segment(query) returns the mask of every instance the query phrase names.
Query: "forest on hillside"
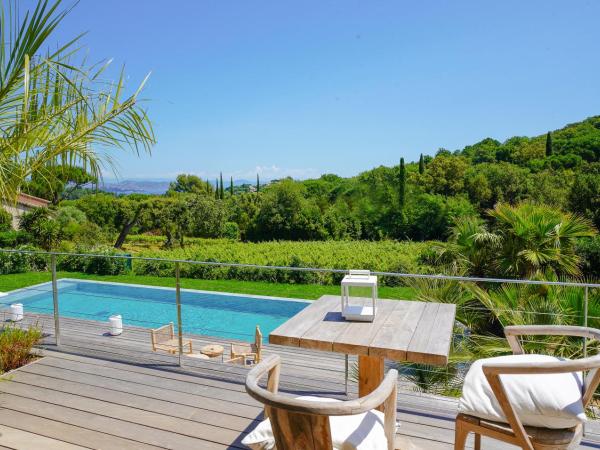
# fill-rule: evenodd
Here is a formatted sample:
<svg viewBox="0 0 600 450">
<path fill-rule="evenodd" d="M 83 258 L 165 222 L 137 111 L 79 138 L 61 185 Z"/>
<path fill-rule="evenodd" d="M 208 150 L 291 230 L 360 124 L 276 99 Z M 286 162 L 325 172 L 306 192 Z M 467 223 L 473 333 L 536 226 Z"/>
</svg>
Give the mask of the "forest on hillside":
<svg viewBox="0 0 600 450">
<path fill-rule="evenodd" d="M 221 238 L 245 242 L 257 242 L 279 240 L 293 241 L 358 240 L 444 241 L 455 239 L 458 218 L 472 218 L 491 231 L 500 231 L 494 208 L 500 205 L 543 205 L 547 214 L 564 214 L 586 220 L 591 229 L 600 227 L 600 115 L 536 137 L 512 137 L 503 142 L 489 138 L 455 151 L 440 149 L 432 156 L 423 154 L 418 161 L 407 162 L 399 155 L 399 164 L 392 167 L 379 166 L 348 179 L 331 174 L 303 181 L 284 179 L 244 189 L 224 184 L 222 177 L 215 184 L 192 175 L 179 175 L 165 195 L 116 195 L 80 188 L 93 179 L 82 170 L 56 168 L 56 181 L 51 185 L 33 177 L 27 185 L 27 192 L 53 200 L 52 208 L 36 210 L 22 218 L 20 231 L 9 230 L 9 217 L 0 218 L 4 231 L 0 233 L 0 246 L 14 247 L 24 244 L 46 249 L 84 250 L 101 245 L 122 248 L 130 235 L 155 235 L 165 249 L 184 247 L 190 238 Z M 579 240 L 578 248 L 585 253 L 589 266 L 598 253 L 598 239 L 586 239 Z"/>
<path fill-rule="evenodd" d="M 600 220 L 600 115 L 538 137 L 513 137 L 502 142 L 489 138 L 455 151 L 440 149 L 434 156 L 422 155 L 421 160 L 391 167 L 380 166 L 348 179 L 328 173 L 317 179 L 301 181 L 283 179 L 258 188 L 258 192 L 244 192 L 232 186 L 215 185 L 192 175 L 180 175 L 164 196 L 139 195 L 117 196 L 88 190 L 78 200 L 68 200 L 74 186 L 91 180 L 83 171 L 66 173 L 61 185 L 49 186 L 34 179 L 28 185 L 28 193 L 53 200 L 58 208 L 72 207 L 84 213 L 87 220 L 109 233 L 134 232 L 166 235 L 166 245 L 185 242 L 185 237 L 229 237 L 252 241 L 275 240 L 378 239 L 426 240 L 447 238 L 453 217 L 476 214 L 488 220 L 486 211 L 499 202 L 514 204 L 525 202 L 543 204 L 590 218 L 598 228 Z"/>
</svg>

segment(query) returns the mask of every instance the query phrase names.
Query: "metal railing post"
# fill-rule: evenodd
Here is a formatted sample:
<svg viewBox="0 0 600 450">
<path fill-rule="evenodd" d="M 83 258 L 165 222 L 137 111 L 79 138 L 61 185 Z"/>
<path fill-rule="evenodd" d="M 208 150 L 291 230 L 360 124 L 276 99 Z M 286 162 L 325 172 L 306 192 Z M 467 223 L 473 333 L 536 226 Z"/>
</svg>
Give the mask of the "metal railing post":
<svg viewBox="0 0 600 450">
<path fill-rule="evenodd" d="M 54 322 L 55 342 L 57 348 L 60 344 L 60 327 L 59 318 L 58 295 L 57 281 L 56 264 L 56 255 L 52 253 L 51 258 L 52 287 L 53 297 L 54 318 Z"/>
<path fill-rule="evenodd" d="M 182 325 L 181 306 L 180 280 L 180 266 L 179 262 L 175 262 L 175 267 L 176 294 L 177 317 L 178 331 L 179 360 L 179 366 L 182 367 L 183 341 Z"/>
<path fill-rule="evenodd" d="M 589 290 L 588 286 L 585 286 L 584 291 L 584 327 L 588 327 L 588 312 L 589 294 Z M 587 338 L 583 337 L 583 352 L 584 358 L 587 357 Z"/>
</svg>

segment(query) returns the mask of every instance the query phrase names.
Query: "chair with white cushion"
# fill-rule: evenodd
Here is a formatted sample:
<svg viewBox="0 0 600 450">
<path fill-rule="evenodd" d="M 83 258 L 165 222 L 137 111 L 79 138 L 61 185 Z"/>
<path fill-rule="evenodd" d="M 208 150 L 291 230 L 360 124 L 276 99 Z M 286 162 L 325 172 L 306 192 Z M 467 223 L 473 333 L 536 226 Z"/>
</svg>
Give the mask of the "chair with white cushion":
<svg viewBox="0 0 600 450">
<path fill-rule="evenodd" d="M 394 442 L 396 422 L 397 370 L 389 370 L 383 381 L 373 392 L 361 398 L 345 401 L 315 397 L 295 397 L 278 393 L 279 378 L 281 361 L 279 356 L 271 355 L 252 369 L 246 378 L 246 391 L 252 397 L 265 405 L 265 420 L 243 439 L 242 443 L 253 449 L 303 450 L 358 449 L 394 449 Z M 258 382 L 267 373 L 267 389 L 260 387 Z"/>
<path fill-rule="evenodd" d="M 456 423 L 455 450 L 463 450 L 469 432 L 475 433 L 475 450 L 480 450 L 481 435 L 504 441 L 528 450 L 573 449 L 580 443 L 586 418 L 585 409 L 589 404 L 600 381 L 600 355 L 574 360 L 535 354 L 525 354 L 519 336 L 552 335 L 578 337 L 600 341 L 600 330 L 574 326 L 534 326 L 509 326 L 503 330 L 514 355 L 483 359 L 475 362 L 466 375 Z"/>
</svg>

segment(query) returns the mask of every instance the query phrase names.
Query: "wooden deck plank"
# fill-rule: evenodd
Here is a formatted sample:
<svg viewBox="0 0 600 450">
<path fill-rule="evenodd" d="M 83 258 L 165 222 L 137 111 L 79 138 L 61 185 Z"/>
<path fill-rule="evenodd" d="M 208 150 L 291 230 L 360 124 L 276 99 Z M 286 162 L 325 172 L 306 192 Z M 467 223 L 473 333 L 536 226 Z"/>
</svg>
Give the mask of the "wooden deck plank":
<svg viewBox="0 0 600 450">
<path fill-rule="evenodd" d="M 48 450 L 82 450 L 90 447 L 85 447 L 68 443 L 64 441 L 50 438 L 18 429 L 2 425 L 0 425 L 0 449 L 12 448 L 13 449 L 35 449 L 33 448 Z"/>
<path fill-rule="evenodd" d="M 127 383 L 141 387 L 146 387 L 162 389 L 168 392 L 176 392 L 186 395 L 194 395 L 203 396 L 246 405 L 256 405 L 256 402 L 244 393 L 225 389 L 220 389 L 215 386 L 206 386 L 158 377 L 132 372 L 119 372 L 111 368 L 102 368 L 91 365 L 82 365 L 75 370 L 62 368 L 49 364 L 37 364 L 26 370 L 28 372 L 57 377 L 57 378 L 70 376 L 64 372 L 70 370 L 72 374 L 70 380 L 75 380 L 84 375 L 97 375 L 116 384 L 121 383 Z"/>
<path fill-rule="evenodd" d="M 19 396 L 3 393 L 2 398 L 4 409 L 38 416 L 57 421 L 61 421 L 78 427 L 97 431 L 141 443 L 161 447 L 166 447 L 186 449 L 203 449 L 228 448 L 229 445 L 213 441 L 221 436 L 206 434 L 203 439 L 198 439 L 173 432 L 166 431 L 109 416 L 97 414 L 80 409 L 76 409 Z M 235 445 L 232 441 L 231 445 L 242 448 L 241 445 Z"/>
<path fill-rule="evenodd" d="M 16 383 L 0 383 L 0 390 L 3 400 L 14 398 L 31 400 L 88 413 L 150 428 L 154 430 L 160 430 L 191 438 L 202 439 L 209 436 L 217 443 L 229 445 L 241 436 L 241 431 L 245 430 L 249 424 L 247 420 L 245 425 L 236 424 L 239 430 L 232 429 L 230 425 L 215 426 L 192 420 L 188 417 L 182 418 L 158 412 L 132 407 L 118 403 L 114 403 L 69 393 L 59 392 L 50 389 Z"/>
<path fill-rule="evenodd" d="M 32 412 L 12 410 L 4 407 L 0 409 L 0 424 L 41 436 L 88 448 L 102 448 L 109 449 L 116 448 L 126 450 L 158 450 L 165 447 L 152 446 L 143 443 L 100 432 L 84 427 L 65 423 L 58 418 L 54 420 L 37 415 L 35 411 Z"/>
<path fill-rule="evenodd" d="M 30 384 L 31 375 L 17 373 L 10 382 L 0 387 L 0 392 L 8 392 L 14 394 L 70 406 L 80 407 L 84 403 L 78 401 L 83 398 L 89 404 L 93 405 L 97 403 L 98 407 L 92 410 L 99 413 L 108 404 L 114 405 L 112 411 L 125 408 L 132 411 L 140 420 L 147 413 L 192 421 L 198 424 L 198 428 L 202 428 L 202 425 L 214 426 L 237 431 L 244 431 L 252 421 L 253 417 L 249 419 L 212 410 L 186 405 L 178 404 L 168 401 L 154 399 L 148 396 L 119 392 L 108 389 L 70 382 L 67 386 L 59 380 L 51 380 L 40 377 L 34 378 Z M 261 412 L 257 407 L 254 412 L 255 417 Z M 141 388 L 139 392 L 146 393 L 146 389 Z"/>
<path fill-rule="evenodd" d="M 198 408 L 200 404 L 202 410 L 211 411 L 219 415 L 224 415 L 232 421 L 237 417 L 254 419 L 261 410 L 259 406 L 249 406 L 204 396 L 185 394 L 174 391 L 169 391 L 159 388 L 141 387 L 135 383 L 124 382 L 116 383 L 111 380 L 106 380 L 102 377 L 91 375 L 75 375 L 67 373 L 59 378 L 19 370 L 12 381 L 24 383 L 35 386 L 52 388 L 58 391 L 70 393 L 78 393 L 82 392 L 86 395 L 108 395 L 110 399 L 113 395 L 122 396 L 135 395 L 136 399 L 130 400 L 127 396 L 125 401 L 141 402 L 144 406 L 148 407 L 147 399 L 165 403 L 174 409 L 185 407 Z M 178 411 L 176 415 L 182 412 Z"/>
</svg>

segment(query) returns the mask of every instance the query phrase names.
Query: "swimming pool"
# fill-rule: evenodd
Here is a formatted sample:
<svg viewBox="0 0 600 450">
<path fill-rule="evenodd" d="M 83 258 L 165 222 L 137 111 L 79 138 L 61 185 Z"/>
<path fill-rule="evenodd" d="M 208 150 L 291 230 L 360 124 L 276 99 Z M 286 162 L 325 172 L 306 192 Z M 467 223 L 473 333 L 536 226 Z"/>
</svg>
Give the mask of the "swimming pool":
<svg viewBox="0 0 600 450">
<path fill-rule="evenodd" d="M 307 306 L 307 301 L 282 299 L 269 297 L 251 296 L 182 289 L 181 295 L 183 333 L 200 334 L 249 341 L 253 341 L 255 326 L 259 324 L 265 338 L 272 331 Z M 107 321 L 111 314 L 122 314 L 124 325 L 132 325 L 149 328 L 156 328 L 170 322 L 177 324 L 175 289 L 115 283 L 63 279 L 58 281 L 59 312 L 60 316 L 100 321 Z M 22 303 L 26 312 L 53 314 L 53 302 L 51 282 L 11 292 L 5 297 L 0 298 L 0 306 L 5 306 L 17 302 Z"/>
</svg>

